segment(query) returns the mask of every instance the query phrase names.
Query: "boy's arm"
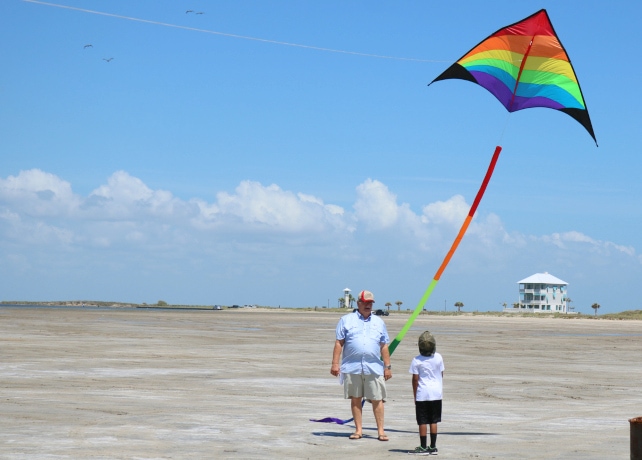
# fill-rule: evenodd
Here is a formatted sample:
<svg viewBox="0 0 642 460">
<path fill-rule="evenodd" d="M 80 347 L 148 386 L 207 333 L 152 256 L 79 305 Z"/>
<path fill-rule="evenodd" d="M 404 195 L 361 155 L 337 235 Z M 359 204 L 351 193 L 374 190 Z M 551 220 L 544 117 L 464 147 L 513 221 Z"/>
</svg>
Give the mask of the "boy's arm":
<svg viewBox="0 0 642 460">
<path fill-rule="evenodd" d="M 417 374 L 413 374 L 412 377 L 412 383 L 414 399 L 416 401 L 417 388 L 418 388 L 419 375 Z"/>
</svg>

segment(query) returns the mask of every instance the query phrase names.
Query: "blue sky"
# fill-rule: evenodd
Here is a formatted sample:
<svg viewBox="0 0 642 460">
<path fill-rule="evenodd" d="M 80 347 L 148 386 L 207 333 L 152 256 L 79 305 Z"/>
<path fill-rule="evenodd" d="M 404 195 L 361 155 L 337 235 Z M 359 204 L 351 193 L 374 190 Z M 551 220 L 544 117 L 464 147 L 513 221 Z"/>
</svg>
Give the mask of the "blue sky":
<svg viewBox="0 0 642 460">
<path fill-rule="evenodd" d="M 497 144 L 504 147 L 497 168 L 471 227 L 427 304 L 430 310 L 450 309 L 460 300 L 467 310 L 497 310 L 518 300 L 517 280 L 545 271 L 569 283 L 569 294 L 577 311 L 592 314 L 591 303 L 601 303 L 600 313 L 642 308 L 636 288 L 642 279 L 641 186 L 636 173 L 641 167 L 639 58 L 641 7 L 634 2 L 558 1 L 545 5 L 522 2 L 331 1 L 73 0 L 52 3 L 73 9 L 18 0 L 0 2 L 0 149 L 0 299 L 5 300 L 101 300 L 195 304 L 257 304 L 290 307 L 335 305 L 344 288 L 373 290 L 378 303 L 403 301 L 403 308 L 414 308 L 435 273 L 467 213 Z M 498 101 L 479 86 L 455 80 L 426 85 L 485 36 L 536 11 L 545 6 L 579 78 L 600 147 L 574 119 L 554 110 L 532 109 L 508 115 Z"/>
</svg>

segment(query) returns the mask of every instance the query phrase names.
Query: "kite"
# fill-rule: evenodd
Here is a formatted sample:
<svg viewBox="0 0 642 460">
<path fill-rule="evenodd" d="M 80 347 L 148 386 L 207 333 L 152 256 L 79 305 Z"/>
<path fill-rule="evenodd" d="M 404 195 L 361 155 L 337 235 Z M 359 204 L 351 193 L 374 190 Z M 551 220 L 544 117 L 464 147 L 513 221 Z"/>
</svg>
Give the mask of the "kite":
<svg viewBox="0 0 642 460">
<path fill-rule="evenodd" d="M 565 113 L 577 120 L 589 133 L 597 144 L 594 132 L 577 78 L 566 51 L 556 35 L 546 10 L 543 9 L 523 20 L 499 30 L 481 42 L 430 83 L 447 79 L 462 79 L 478 84 L 486 89 L 496 97 L 509 112 L 536 107 L 551 108 Z"/>
<path fill-rule="evenodd" d="M 597 145 L 597 141 L 578 80 L 567 53 L 557 36 L 545 8 L 524 19 L 500 29 L 482 41 L 463 56 L 430 83 L 448 79 L 460 79 L 478 84 L 495 96 L 510 113 L 529 108 L 542 107 L 560 111 L 572 117 L 586 129 Z M 496 146 L 485 176 L 468 213 L 452 245 L 412 314 L 389 346 L 389 353 L 393 353 L 425 305 L 459 245 L 469 226 L 495 169 L 502 147 Z M 327 418 L 315 421 L 344 424 L 352 420 Z"/>
<path fill-rule="evenodd" d="M 499 100 L 508 112 L 537 107 L 551 108 L 566 113 L 580 123 L 598 145 L 578 80 L 567 53 L 557 36 L 545 8 L 526 18 L 496 31 L 473 48 L 430 83 L 448 79 L 460 79 L 473 82 L 485 88 Z M 463 237 L 483 196 L 503 147 L 497 145 L 485 176 L 469 211 L 451 247 L 417 306 L 404 326 L 389 346 L 390 354 L 394 351 L 422 310 Z"/>
</svg>

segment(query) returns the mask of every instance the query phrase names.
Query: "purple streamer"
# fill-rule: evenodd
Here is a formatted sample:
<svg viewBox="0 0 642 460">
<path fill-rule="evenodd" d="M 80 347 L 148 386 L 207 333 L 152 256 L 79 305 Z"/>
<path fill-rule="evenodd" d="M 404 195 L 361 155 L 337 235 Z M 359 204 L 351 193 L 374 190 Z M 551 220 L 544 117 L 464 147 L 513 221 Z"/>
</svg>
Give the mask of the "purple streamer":
<svg viewBox="0 0 642 460">
<path fill-rule="evenodd" d="M 341 425 L 349 423 L 349 422 L 353 421 L 353 418 L 348 419 L 344 420 L 337 418 L 329 417 L 325 417 L 327 418 L 319 419 L 311 419 L 309 420 L 313 422 L 330 423 L 335 423 Z"/>
</svg>

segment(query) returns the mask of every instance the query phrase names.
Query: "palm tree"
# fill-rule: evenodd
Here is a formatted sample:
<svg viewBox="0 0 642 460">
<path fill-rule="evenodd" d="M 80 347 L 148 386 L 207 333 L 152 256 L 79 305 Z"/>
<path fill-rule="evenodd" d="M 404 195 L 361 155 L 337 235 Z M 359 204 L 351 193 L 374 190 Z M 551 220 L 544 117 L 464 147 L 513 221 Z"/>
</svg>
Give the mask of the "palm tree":
<svg viewBox="0 0 642 460">
<path fill-rule="evenodd" d="M 513 308 L 520 308 L 520 303 L 517 302 L 512 304 Z"/>
<path fill-rule="evenodd" d="M 458 309 L 458 313 L 460 313 L 460 309 L 464 307 L 464 304 L 461 302 L 455 302 L 454 306 Z"/>
<path fill-rule="evenodd" d="M 597 311 L 600 307 L 600 305 L 601 304 L 595 303 L 590 307 L 594 309 L 595 313 L 595 315 L 597 315 Z"/>
<path fill-rule="evenodd" d="M 392 304 L 390 302 L 386 302 L 385 305 L 386 306 L 388 311 L 389 311 Z"/>
<path fill-rule="evenodd" d="M 398 301 L 395 302 L 396 306 L 397 304 L 398 310 L 399 312 L 400 310 L 400 308 L 403 303 L 403 302 L 398 300 Z"/>
<path fill-rule="evenodd" d="M 350 308 L 352 308 L 355 301 L 355 298 L 351 295 L 353 294 L 349 294 L 349 304 Z"/>
</svg>

